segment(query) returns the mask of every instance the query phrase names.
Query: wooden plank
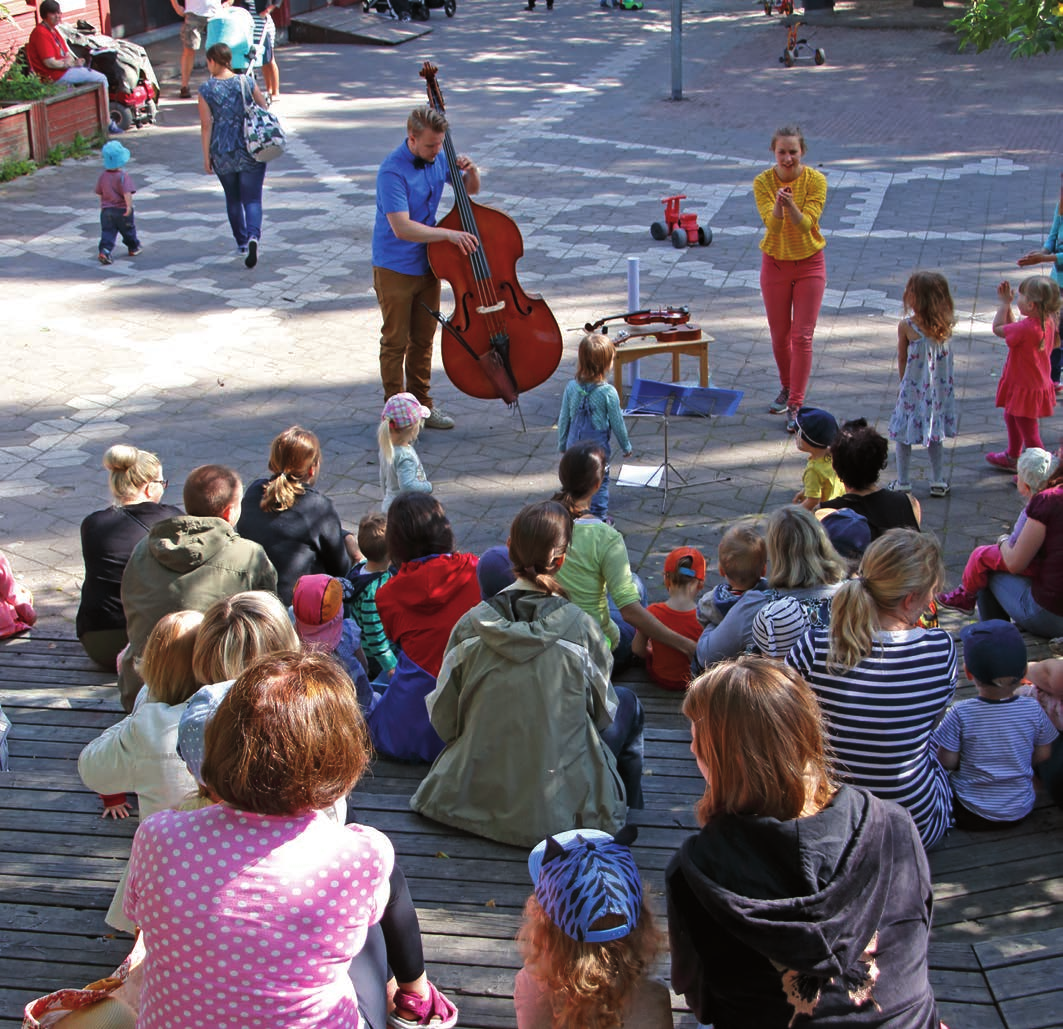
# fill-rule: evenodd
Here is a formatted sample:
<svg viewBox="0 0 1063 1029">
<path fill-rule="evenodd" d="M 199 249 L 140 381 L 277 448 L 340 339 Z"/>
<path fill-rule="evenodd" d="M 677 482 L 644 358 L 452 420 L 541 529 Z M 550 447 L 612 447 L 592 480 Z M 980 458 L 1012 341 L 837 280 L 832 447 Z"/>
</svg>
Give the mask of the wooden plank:
<svg viewBox="0 0 1063 1029">
<path fill-rule="evenodd" d="M 1058 957 L 987 970 L 986 977 L 995 999 L 1000 1002 L 1049 993 L 1060 988 L 1063 983 L 1063 957 Z M 1063 1017 L 1063 1004 L 1058 1010 Z"/>
<path fill-rule="evenodd" d="M 1008 1029 L 1058 1029 L 1063 1022 L 1063 989 L 1020 999 L 1001 1002 L 999 1006 Z"/>
<path fill-rule="evenodd" d="M 952 1029 L 1009 1029 L 1008 1025 L 1004 1022 L 995 1006 L 958 1003 L 951 1001 L 945 1001 L 938 1004 L 940 1019 Z"/>
<path fill-rule="evenodd" d="M 1055 929 L 1047 931 L 1030 933 L 977 943 L 973 948 L 982 967 L 988 969 L 1006 966 L 1028 961 L 1035 961 L 1063 956 L 1063 930 Z"/>
</svg>

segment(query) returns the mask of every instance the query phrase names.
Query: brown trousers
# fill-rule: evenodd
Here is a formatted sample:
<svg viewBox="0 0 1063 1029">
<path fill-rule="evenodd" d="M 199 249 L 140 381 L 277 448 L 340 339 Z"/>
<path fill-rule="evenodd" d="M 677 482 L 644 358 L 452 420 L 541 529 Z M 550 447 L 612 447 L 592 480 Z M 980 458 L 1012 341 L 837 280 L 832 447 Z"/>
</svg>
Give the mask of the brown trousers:
<svg viewBox="0 0 1063 1029">
<path fill-rule="evenodd" d="M 436 329 L 436 321 L 421 304 L 438 311 L 441 291 L 439 280 L 431 273 L 415 276 L 373 266 L 374 287 L 383 319 L 380 342 L 380 373 L 386 399 L 403 391 L 413 394 L 424 406 L 431 408 L 430 387 L 433 342 Z"/>
</svg>

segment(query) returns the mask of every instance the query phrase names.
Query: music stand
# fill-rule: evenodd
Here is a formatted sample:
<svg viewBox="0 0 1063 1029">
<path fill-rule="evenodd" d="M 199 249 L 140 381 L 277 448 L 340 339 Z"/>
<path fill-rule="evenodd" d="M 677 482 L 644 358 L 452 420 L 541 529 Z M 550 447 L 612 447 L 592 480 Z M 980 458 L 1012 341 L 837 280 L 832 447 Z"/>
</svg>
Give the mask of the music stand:
<svg viewBox="0 0 1063 1029">
<path fill-rule="evenodd" d="M 632 383 L 623 413 L 635 417 L 662 417 L 664 424 L 664 450 L 662 463 L 641 481 L 624 482 L 623 468 L 616 485 L 632 485 L 649 486 L 662 489 L 661 512 L 665 510 L 670 489 L 730 481 L 730 477 L 715 471 L 712 479 L 697 483 L 691 482 L 674 467 L 670 460 L 670 446 L 669 423 L 671 417 L 691 417 L 730 416 L 735 413 L 743 396 L 743 391 L 675 384 L 637 378 Z M 670 475 L 679 480 L 678 486 L 670 486 Z"/>
</svg>

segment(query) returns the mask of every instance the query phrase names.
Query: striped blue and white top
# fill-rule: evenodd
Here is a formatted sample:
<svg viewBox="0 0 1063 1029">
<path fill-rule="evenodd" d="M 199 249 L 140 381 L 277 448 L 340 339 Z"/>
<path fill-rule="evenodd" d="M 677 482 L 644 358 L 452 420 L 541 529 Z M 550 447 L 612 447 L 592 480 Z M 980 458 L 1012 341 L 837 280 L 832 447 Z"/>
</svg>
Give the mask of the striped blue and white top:
<svg viewBox="0 0 1063 1029">
<path fill-rule="evenodd" d="M 1034 806 L 1032 756 L 1035 748 L 1053 742 L 1059 734 L 1037 701 L 1028 696 L 1014 696 L 999 702 L 979 697 L 960 702 L 950 709 L 934 734 L 936 745 L 960 755 L 959 768 L 951 773 L 952 789 L 967 809 L 990 821 L 1016 821 L 1028 815 Z"/>
<path fill-rule="evenodd" d="M 956 647 L 944 629 L 916 629 L 876 632 L 872 654 L 854 668 L 844 672 L 830 672 L 826 666 L 830 638 L 826 628 L 813 628 L 791 651 L 787 661 L 801 673 L 816 693 L 826 720 L 837 773 L 842 779 L 907 808 L 919 831 L 924 847 L 929 848 L 941 839 L 951 824 L 951 796 L 947 774 L 939 763 L 931 736 L 935 724 L 953 696 L 957 672 Z"/>
</svg>

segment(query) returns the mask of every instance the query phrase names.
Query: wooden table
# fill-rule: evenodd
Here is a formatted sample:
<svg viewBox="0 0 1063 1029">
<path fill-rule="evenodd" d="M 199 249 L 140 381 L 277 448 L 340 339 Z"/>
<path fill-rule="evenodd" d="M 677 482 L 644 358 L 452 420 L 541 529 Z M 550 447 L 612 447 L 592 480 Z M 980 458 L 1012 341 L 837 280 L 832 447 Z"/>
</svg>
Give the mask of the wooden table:
<svg viewBox="0 0 1063 1029">
<path fill-rule="evenodd" d="M 700 338 L 695 340 L 671 341 L 661 342 L 652 338 L 638 339 L 623 343 L 616 348 L 614 367 L 614 385 L 623 405 L 624 398 L 622 372 L 624 365 L 642 358 L 662 354 L 670 354 L 672 359 L 671 382 L 679 382 L 679 357 L 682 355 L 699 357 L 699 385 L 705 389 L 709 384 L 708 345 L 714 338 L 704 333 Z"/>
</svg>

